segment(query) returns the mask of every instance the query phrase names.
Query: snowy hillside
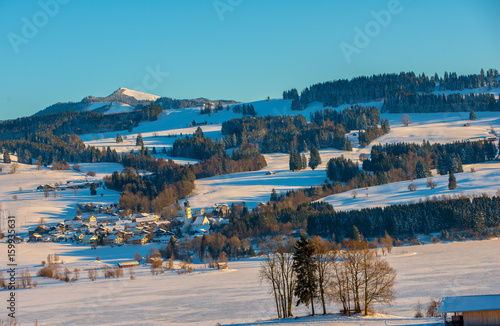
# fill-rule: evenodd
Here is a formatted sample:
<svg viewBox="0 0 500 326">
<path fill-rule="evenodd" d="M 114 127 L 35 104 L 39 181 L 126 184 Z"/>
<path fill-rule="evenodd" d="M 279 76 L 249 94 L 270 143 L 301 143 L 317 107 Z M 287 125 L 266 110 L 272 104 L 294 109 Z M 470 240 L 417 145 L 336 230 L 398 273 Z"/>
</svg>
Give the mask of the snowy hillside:
<svg viewBox="0 0 500 326">
<path fill-rule="evenodd" d="M 476 139 L 490 136 L 491 124 L 495 129 L 500 129 L 500 115 L 493 112 L 476 112 L 477 120 L 469 121 L 468 113 L 460 112 L 452 113 L 439 113 L 409 114 L 412 121 L 408 127 L 404 127 L 401 122 L 401 114 L 381 114 L 381 119 L 388 119 L 392 130 L 387 134 L 376 139 L 371 145 L 380 143 L 409 142 L 421 143 L 424 138 L 432 143 L 438 142 L 442 143 L 468 139 Z M 242 114 L 234 114 L 231 109 L 225 109 L 217 113 L 207 114 L 202 115 L 199 108 L 187 108 L 185 109 L 167 110 L 160 114 L 157 121 L 141 123 L 130 132 L 126 131 L 119 132 L 122 136 L 126 136 L 127 140 L 120 144 L 115 143 L 116 132 L 89 134 L 81 135 L 80 138 L 89 145 L 96 146 L 109 146 L 114 148 L 118 151 L 130 151 L 135 144 L 134 140 L 140 130 L 146 147 L 171 147 L 176 137 L 158 137 L 162 136 L 179 136 L 193 133 L 197 127 L 188 127 L 193 120 L 198 123 L 207 121 L 208 125 L 201 127 L 207 137 L 222 138 L 220 131 L 222 122 L 235 118 L 241 118 Z M 311 103 L 304 111 L 290 111 L 290 100 L 273 100 L 264 101 L 250 102 L 259 116 L 272 115 L 296 115 L 301 114 L 309 120 L 310 113 L 323 109 L 322 103 Z M 364 105 L 382 106 L 382 102 L 362 103 Z M 370 151 L 370 147 L 361 150 L 358 154 Z M 340 110 L 345 109 L 346 105 L 331 109 Z M 355 137 L 350 139 L 353 144 L 358 142 Z M 467 122 L 470 126 L 464 127 Z"/>
<path fill-rule="evenodd" d="M 335 210 L 341 211 L 366 208 L 371 207 L 381 207 L 403 203 L 407 203 L 438 199 L 443 196 L 456 195 L 479 195 L 485 193 L 491 196 L 497 194 L 500 190 L 500 163 L 496 162 L 485 163 L 472 165 L 464 165 L 464 172 L 455 174 L 457 181 L 457 188 L 453 190 L 448 190 L 448 175 L 442 176 L 436 175 L 435 169 L 433 179 L 437 186 L 433 189 L 426 187 L 427 179 L 418 179 L 413 182 L 417 184 L 417 191 L 409 191 L 408 186 L 412 181 L 406 181 L 377 186 L 359 189 L 356 189 L 357 197 L 353 198 L 353 192 L 351 191 L 337 194 L 326 197 L 320 200 L 327 202 L 334 206 Z M 469 171 L 472 166 L 476 172 L 472 173 Z"/>
<path fill-rule="evenodd" d="M 35 165 L 20 164 L 16 173 L 10 174 L 11 165 L 3 163 L 3 170 L 0 174 L 0 202 L 4 211 L 8 214 L 18 216 L 18 232 L 24 231 L 37 225 L 42 217 L 48 223 L 56 223 L 75 216 L 76 212 L 76 204 L 80 202 L 93 202 L 107 204 L 112 204 L 118 201 L 119 193 L 111 190 L 98 188 L 98 196 L 91 196 L 89 189 L 80 189 L 75 193 L 69 189 L 57 192 L 56 198 L 52 191 L 49 197 L 45 199 L 44 192 L 35 190 L 38 186 L 48 184 L 56 184 L 65 185 L 67 181 L 102 180 L 103 176 L 110 174 L 114 171 L 124 170 L 122 165 L 114 163 L 81 163 L 79 172 L 73 170 L 61 171 L 53 171 L 47 168 L 43 168 L 38 172 Z M 95 171 L 97 176 L 91 177 L 85 176 L 88 171 Z M 4 232 L 7 225 L 2 225 Z"/>
<path fill-rule="evenodd" d="M 85 109 L 87 111 L 91 111 L 102 112 L 106 114 L 111 114 L 129 112 L 135 110 L 135 107 L 119 102 L 99 102 L 92 104 Z"/>
<path fill-rule="evenodd" d="M 389 315 L 360 318 L 341 317 L 337 314 L 327 316 L 307 317 L 308 311 L 303 305 L 293 308 L 294 314 L 300 318 L 277 321 L 273 300 L 269 293 L 269 285 L 260 283 L 258 275 L 260 263 L 259 258 L 245 259 L 229 262 L 229 271 L 206 270 L 202 264 L 193 264 L 197 271 L 186 275 L 179 275 L 174 271 L 167 271 L 160 275 L 152 276 L 148 266 L 135 267 L 136 279 L 130 280 L 127 270 L 123 278 L 104 279 L 101 272 L 96 282 L 89 281 L 86 271 L 82 271 L 79 280 L 74 283 L 67 283 L 51 279 L 33 278 L 40 284 L 34 289 L 17 290 L 17 300 L 22 303 L 16 319 L 23 324 L 32 324 L 37 320 L 47 325 L 112 325 L 161 325 L 170 324 L 193 325 L 238 324 L 331 325 L 421 325 L 436 323 L 437 319 L 412 319 L 418 301 L 425 305 L 433 298 L 471 293 L 487 294 L 500 286 L 500 259 L 497 254 L 500 244 L 498 239 L 492 240 L 446 243 L 396 248 L 386 258 L 397 271 L 396 302 L 390 307 L 374 307 L 378 311 Z M 152 246 L 137 246 L 131 250 L 127 247 L 100 247 L 91 251 L 88 247 L 60 243 L 18 244 L 19 267 L 29 267 L 32 274 L 41 267 L 40 262 L 46 259 L 48 253 L 58 253 L 64 261 L 64 266 L 70 269 L 79 268 L 101 267 L 105 264 L 115 265 L 117 261 L 131 259 L 135 250 L 144 256 Z M 341 307 L 335 303 L 328 303 L 328 312 L 337 313 Z M 0 291 L 0 300 L 7 300 L 8 291 Z M 6 254 L 0 257 L 1 266 L 6 266 Z M 0 250 L 6 251 L 6 243 L 0 243 Z M 465 258 L 468 264 L 456 264 Z"/>
<path fill-rule="evenodd" d="M 325 168 L 329 159 L 342 155 L 357 162 L 361 153 L 369 154 L 373 145 L 379 144 L 403 142 L 421 143 L 424 139 L 434 143 L 443 143 L 469 139 L 476 140 L 492 136 L 490 128 L 500 129 L 500 114 L 493 112 L 476 112 L 477 120 L 470 121 L 467 112 L 454 113 L 439 113 L 409 114 L 412 121 L 409 126 L 403 126 L 401 119 L 402 114 L 381 114 L 381 118 L 389 120 L 392 129 L 389 133 L 378 138 L 365 148 L 359 148 L 356 132 L 351 132 L 348 136 L 353 146 L 352 152 L 330 149 L 320 150 L 323 164 L 314 171 L 310 169 L 295 172 L 289 171 L 287 154 L 264 154 L 269 165 L 260 171 L 233 174 L 197 180 L 195 194 L 188 199 L 193 207 L 209 207 L 218 202 L 246 202 L 249 207 L 254 207 L 262 202 L 267 202 L 273 188 L 279 192 L 322 184 L 326 178 Z M 126 131 L 120 132 L 124 139 L 123 143 L 115 143 L 116 133 L 92 134 L 82 135 L 81 138 L 89 145 L 100 147 L 109 146 L 120 152 L 128 152 L 139 149 L 134 144 L 139 130 L 142 134 L 145 146 L 152 148 L 154 145 L 159 153 L 163 147 L 170 149 L 176 138 L 192 134 L 198 127 L 186 127 L 192 121 L 207 121 L 208 125 L 201 126 L 205 136 L 215 139 L 223 137 L 221 133 L 221 122 L 242 116 L 226 109 L 209 115 L 201 115 L 198 108 L 182 109 L 164 111 L 155 122 L 143 122 L 130 132 Z M 310 113 L 323 109 L 322 104 L 317 102 L 311 104 L 303 111 L 291 111 L 289 99 L 251 102 L 259 116 L 270 114 L 303 114 L 308 120 Z M 462 184 L 457 191 L 479 192 L 482 188 L 477 184 Z M 422 192 L 417 192 L 418 194 L 399 196 L 399 202 L 417 200 Z M 195 160 L 174 158 L 179 163 L 195 163 Z M 363 103 L 363 105 L 381 106 L 383 102 Z M 486 173 L 496 174 L 499 167 L 495 166 Z M 277 175 L 266 175 L 266 171 L 275 171 Z M 405 190 L 408 184 L 402 183 L 399 187 Z M 344 105 L 333 109 L 340 110 L 348 106 Z M 349 194 L 340 194 L 350 198 Z M 395 188 L 397 184 L 390 186 Z M 497 189 L 489 189 L 490 192 Z"/>
</svg>

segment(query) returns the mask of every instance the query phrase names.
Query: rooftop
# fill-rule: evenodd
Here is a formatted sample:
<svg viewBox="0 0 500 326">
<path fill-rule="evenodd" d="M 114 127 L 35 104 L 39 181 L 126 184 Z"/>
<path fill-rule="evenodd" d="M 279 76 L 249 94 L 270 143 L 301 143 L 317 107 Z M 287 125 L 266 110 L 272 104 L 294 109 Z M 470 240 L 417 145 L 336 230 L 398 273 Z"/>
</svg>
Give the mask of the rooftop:
<svg viewBox="0 0 500 326">
<path fill-rule="evenodd" d="M 467 296 L 445 297 L 442 300 L 438 313 L 463 312 L 482 311 L 500 310 L 500 294 L 494 294 L 490 295 L 477 295 Z"/>
</svg>

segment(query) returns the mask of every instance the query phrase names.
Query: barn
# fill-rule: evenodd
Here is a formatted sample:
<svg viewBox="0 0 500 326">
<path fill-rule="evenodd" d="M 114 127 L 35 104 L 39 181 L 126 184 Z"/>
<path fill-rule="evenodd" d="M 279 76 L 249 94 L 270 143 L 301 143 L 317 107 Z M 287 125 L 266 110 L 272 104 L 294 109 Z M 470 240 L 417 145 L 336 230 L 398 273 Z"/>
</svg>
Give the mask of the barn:
<svg viewBox="0 0 500 326">
<path fill-rule="evenodd" d="M 139 264 L 138 262 L 134 260 L 135 261 L 129 261 L 119 262 L 118 265 L 121 268 L 130 268 L 139 266 Z"/>
<path fill-rule="evenodd" d="M 492 295 L 478 295 L 466 296 L 444 297 L 439 308 L 438 312 L 444 314 L 445 321 L 446 325 L 479 325 L 483 326 L 490 325 L 500 325 L 500 294 L 496 294 Z M 450 319 L 447 318 L 447 314 L 452 314 Z"/>
</svg>

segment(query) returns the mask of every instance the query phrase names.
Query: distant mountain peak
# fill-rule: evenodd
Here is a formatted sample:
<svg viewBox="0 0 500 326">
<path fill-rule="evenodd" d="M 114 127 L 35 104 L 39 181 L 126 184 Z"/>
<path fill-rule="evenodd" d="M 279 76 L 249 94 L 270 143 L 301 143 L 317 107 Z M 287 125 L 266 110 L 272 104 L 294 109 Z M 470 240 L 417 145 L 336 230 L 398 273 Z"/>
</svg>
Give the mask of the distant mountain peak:
<svg viewBox="0 0 500 326">
<path fill-rule="evenodd" d="M 127 96 L 132 97 L 139 101 L 154 101 L 159 98 L 161 97 L 159 96 L 139 91 L 128 89 L 129 88 L 120 87 L 120 88 L 109 96 L 107 97 L 110 97 L 114 95 L 123 95 Z"/>
</svg>

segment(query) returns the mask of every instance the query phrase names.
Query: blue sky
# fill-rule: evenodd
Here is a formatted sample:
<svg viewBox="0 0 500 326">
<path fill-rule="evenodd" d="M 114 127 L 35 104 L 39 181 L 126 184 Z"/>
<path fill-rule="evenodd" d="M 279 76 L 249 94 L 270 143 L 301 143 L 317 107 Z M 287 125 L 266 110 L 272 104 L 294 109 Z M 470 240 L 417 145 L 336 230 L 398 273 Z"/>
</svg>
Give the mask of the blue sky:
<svg viewBox="0 0 500 326">
<path fill-rule="evenodd" d="M 0 119 L 9 119 L 32 114 L 56 102 L 79 101 L 87 95 L 106 96 L 120 87 L 144 90 L 156 95 L 177 98 L 207 97 L 213 99 L 230 99 L 246 101 L 281 97 L 283 90 L 295 87 L 300 90 L 314 83 L 341 78 L 405 71 L 430 74 L 435 72 L 454 71 L 461 74 L 477 73 L 482 68 L 500 68 L 500 18 L 500 1 L 429 1 L 425 0 L 343 1 L 322 0 L 308 1 L 283 0 L 107 1 L 46 0 L 36 1 L 0 0 Z M 356 46 L 356 29 L 370 33 L 349 56 L 344 54 L 341 45 L 351 50 Z M 382 12 L 382 24 L 372 14 Z"/>
</svg>

